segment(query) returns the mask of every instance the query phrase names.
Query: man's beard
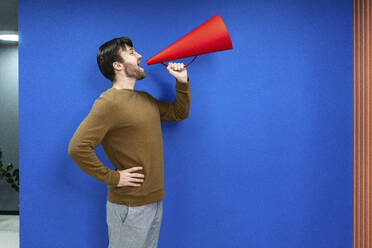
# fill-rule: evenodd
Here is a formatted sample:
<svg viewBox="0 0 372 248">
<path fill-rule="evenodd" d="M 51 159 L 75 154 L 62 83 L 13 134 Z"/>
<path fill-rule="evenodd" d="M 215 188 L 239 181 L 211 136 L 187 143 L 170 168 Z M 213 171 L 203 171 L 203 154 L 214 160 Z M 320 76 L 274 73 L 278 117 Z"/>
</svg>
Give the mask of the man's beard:
<svg viewBox="0 0 372 248">
<path fill-rule="evenodd" d="M 124 66 L 126 74 L 129 77 L 135 78 L 137 80 L 141 80 L 145 78 L 146 77 L 146 73 L 142 70 L 141 70 L 139 66 L 131 64 L 124 62 Z"/>
</svg>

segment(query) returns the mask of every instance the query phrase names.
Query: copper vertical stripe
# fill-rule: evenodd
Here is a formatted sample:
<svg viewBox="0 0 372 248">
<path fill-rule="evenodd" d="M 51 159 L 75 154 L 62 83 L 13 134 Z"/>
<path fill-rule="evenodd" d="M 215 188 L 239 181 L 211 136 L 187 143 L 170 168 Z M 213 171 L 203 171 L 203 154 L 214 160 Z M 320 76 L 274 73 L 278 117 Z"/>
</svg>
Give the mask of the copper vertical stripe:
<svg viewBox="0 0 372 248">
<path fill-rule="evenodd" d="M 367 37 L 366 42 L 366 94 L 366 154 L 366 162 L 367 166 L 366 177 L 367 182 L 366 186 L 367 200 L 367 216 L 366 214 L 367 220 L 366 224 L 367 236 L 367 247 L 372 247 L 371 240 L 372 233 L 371 224 L 372 211 L 371 204 L 372 197 L 371 195 L 372 191 L 370 189 L 372 183 L 371 180 L 371 168 L 372 166 L 370 156 L 371 158 L 371 149 L 370 145 L 371 139 L 371 129 L 372 129 L 370 120 L 371 116 L 370 114 L 372 106 L 371 92 L 372 77 L 371 74 L 371 51 L 370 46 L 371 40 L 371 27 L 372 29 L 371 20 L 371 6 L 372 8 L 371 0 L 368 0 L 366 4 L 366 36 Z"/>
<path fill-rule="evenodd" d="M 372 105 L 372 84 L 372 43 L 372 20 L 371 16 L 372 8 L 372 0 L 353 0 L 353 248 L 372 248 L 372 156 L 372 149 L 371 145 L 372 135 L 372 115 L 371 111 Z"/>
</svg>

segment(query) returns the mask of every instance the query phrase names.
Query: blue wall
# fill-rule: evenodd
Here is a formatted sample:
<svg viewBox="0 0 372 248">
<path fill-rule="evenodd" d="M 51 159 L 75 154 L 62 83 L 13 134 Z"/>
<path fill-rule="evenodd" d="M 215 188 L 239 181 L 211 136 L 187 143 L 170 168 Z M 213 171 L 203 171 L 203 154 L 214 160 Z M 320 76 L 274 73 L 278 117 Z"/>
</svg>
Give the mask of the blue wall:
<svg viewBox="0 0 372 248">
<path fill-rule="evenodd" d="M 77 5 L 77 1 L 19 1 L 20 107 L 20 175 L 21 243 L 23 248 L 75 247 L 98 248 L 108 245 L 106 219 L 106 186 L 83 173 L 67 155 L 68 143 L 78 125 L 88 113 L 95 99 L 111 85 L 100 73 L 96 64 L 97 49 L 104 42 L 115 37 L 128 36 L 132 38 L 136 50 L 142 54 L 144 61 L 216 14 L 222 17 L 232 38 L 233 50 L 201 55 L 188 69 L 191 85 L 192 102 L 189 118 L 181 122 L 163 123 L 165 163 L 165 183 L 164 214 L 159 243 L 160 248 L 238 247 L 307 248 L 352 247 L 352 1 L 315 0 L 299 1 L 284 0 L 216 1 L 193 2 L 185 1 L 86 1 Z M 136 89 L 150 92 L 154 97 L 171 102 L 175 96 L 175 80 L 162 65 L 144 65 L 148 78 L 137 82 Z M 99 146 L 97 153 L 102 162 L 113 168 Z M 187 63 L 191 58 L 177 61 Z"/>
</svg>

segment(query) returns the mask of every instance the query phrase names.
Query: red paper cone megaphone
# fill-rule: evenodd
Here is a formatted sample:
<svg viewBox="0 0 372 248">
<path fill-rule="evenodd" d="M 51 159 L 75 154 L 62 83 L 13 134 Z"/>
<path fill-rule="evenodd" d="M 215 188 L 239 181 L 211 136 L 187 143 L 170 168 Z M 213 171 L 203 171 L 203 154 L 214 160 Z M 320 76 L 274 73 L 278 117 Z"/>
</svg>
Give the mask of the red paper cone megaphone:
<svg viewBox="0 0 372 248">
<path fill-rule="evenodd" d="M 218 14 L 213 17 L 201 25 L 190 32 L 186 35 L 167 47 L 146 61 L 147 65 L 149 65 L 157 63 L 161 63 L 166 66 L 163 62 L 192 56 L 197 56 L 202 54 L 225 50 L 232 49 L 232 45 L 230 37 L 224 24 L 222 20 Z"/>
</svg>

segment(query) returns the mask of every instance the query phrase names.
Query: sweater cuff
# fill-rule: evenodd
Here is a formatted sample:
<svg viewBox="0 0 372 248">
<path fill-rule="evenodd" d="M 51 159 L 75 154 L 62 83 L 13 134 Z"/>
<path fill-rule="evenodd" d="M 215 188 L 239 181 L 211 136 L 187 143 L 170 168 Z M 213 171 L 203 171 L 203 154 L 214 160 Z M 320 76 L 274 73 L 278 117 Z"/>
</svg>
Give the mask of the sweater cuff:
<svg viewBox="0 0 372 248">
<path fill-rule="evenodd" d="M 108 184 L 110 185 L 117 186 L 120 180 L 120 173 L 118 171 L 114 170 L 113 170 L 109 173 L 111 174 L 110 177 L 110 182 Z"/>
<path fill-rule="evenodd" d="M 187 81 L 187 83 L 183 83 L 179 81 L 176 78 L 176 89 L 179 90 L 184 91 L 188 91 L 190 88 L 190 81 L 188 76 Z"/>
</svg>

